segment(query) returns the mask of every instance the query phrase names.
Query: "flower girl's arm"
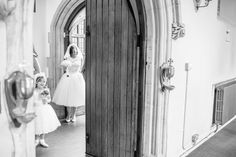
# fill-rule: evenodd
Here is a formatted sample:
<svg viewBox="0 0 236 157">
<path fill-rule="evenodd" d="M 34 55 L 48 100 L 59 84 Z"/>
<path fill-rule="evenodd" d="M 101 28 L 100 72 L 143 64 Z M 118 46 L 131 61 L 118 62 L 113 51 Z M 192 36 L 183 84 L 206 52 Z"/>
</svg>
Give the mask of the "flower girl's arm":
<svg viewBox="0 0 236 157">
<path fill-rule="evenodd" d="M 50 91 L 48 87 L 45 87 L 45 91 L 47 94 L 42 98 L 48 103 L 52 102 L 51 101 Z"/>
<path fill-rule="evenodd" d="M 50 91 L 49 93 L 46 98 L 47 98 L 47 102 L 50 103 L 51 101 Z"/>
</svg>

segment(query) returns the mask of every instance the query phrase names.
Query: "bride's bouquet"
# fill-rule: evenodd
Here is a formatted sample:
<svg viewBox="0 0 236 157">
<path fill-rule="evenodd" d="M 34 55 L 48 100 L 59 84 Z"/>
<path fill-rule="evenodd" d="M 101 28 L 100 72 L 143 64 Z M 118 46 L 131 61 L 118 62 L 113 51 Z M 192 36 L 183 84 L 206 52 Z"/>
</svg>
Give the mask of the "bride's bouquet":
<svg viewBox="0 0 236 157">
<path fill-rule="evenodd" d="M 67 67 L 71 66 L 72 64 L 70 60 L 66 59 L 67 60 L 63 60 L 61 63 L 62 66 Z"/>
</svg>

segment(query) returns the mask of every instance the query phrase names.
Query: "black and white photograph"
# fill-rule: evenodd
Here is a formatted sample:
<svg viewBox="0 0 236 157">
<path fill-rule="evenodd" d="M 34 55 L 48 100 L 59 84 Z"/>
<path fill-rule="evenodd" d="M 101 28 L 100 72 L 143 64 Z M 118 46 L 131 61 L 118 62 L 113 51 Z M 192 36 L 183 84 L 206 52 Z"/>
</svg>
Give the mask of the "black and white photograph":
<svg viewBox="0 0 236 157">
<path fill-rule="evenodd" d="M 236 0 L 0 0 L 0 157 L 6 157 L 236 157 Z"/>
</svg>

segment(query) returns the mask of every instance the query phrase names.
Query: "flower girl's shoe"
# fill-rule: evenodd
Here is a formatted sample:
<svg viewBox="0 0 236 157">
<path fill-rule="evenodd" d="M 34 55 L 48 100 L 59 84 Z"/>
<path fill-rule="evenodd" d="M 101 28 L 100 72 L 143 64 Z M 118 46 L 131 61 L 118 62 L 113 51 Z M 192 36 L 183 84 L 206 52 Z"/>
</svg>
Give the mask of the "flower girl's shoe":
<svg viewBox="0 0 236 157">
<path fill-rule="evenodd" d="M 39 143 L 39 139 L 36 139 L 35 142 L 35 148 Z"/>
<path fill-rule="evenodd" d="M 42 147 L 46 148 L 50 147 L 49 146 L 45 141 L 44 139 L 40 139 L 40 141 L 39 142 Z"/>
</svg>

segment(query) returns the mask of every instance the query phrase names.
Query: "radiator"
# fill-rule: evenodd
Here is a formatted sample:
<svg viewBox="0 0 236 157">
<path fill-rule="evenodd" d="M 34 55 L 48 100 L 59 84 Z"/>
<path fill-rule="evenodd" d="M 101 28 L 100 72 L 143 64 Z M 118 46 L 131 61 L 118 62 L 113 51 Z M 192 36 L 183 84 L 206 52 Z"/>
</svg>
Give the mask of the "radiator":
<svg viewBox="0 0 236 157">
<path fill-rule="evenodd" d="M 224 124 L 231 119 L 236 115 L 236 80 L 234 79 L 221 83 L 220 83 L 215 86 L 214 99 L 213 118 L 213 124 L 217 124 L 222 125 Z"/>
</svg>

